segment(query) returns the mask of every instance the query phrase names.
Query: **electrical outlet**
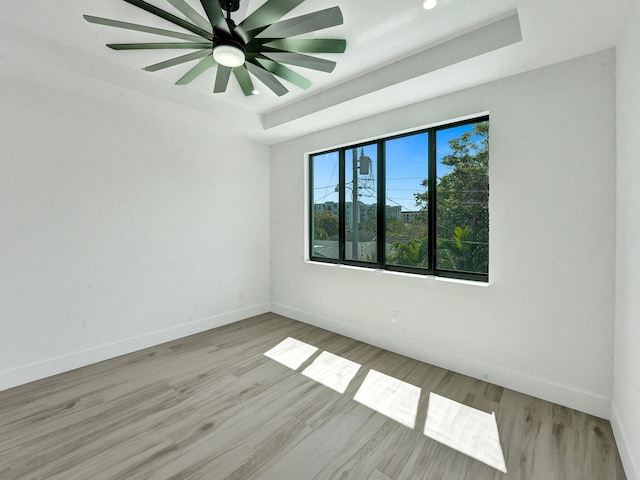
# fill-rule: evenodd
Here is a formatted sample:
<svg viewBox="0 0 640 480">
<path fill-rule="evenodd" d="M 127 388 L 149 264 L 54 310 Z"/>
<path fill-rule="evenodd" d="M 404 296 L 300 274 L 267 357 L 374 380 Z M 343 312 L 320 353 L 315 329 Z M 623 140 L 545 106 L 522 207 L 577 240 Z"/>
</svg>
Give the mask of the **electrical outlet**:
<svg viewBox="0 0 640 480">
<path fill-rule="evenodd" d="M 399 312 L 395 310 L 392 310 L 391 313 L 391 323 L 394 324 L 398 324 L 399 322 Z"/>
</svg>

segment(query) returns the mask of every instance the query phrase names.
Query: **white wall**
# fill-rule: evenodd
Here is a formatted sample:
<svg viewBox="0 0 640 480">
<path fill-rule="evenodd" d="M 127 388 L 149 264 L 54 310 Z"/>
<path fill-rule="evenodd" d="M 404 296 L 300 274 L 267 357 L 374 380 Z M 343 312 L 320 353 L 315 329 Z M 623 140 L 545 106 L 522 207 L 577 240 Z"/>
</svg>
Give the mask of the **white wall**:
<svg viewBox="0 0 640 480">
<path fill-rule="evenodd" d="M 615 57 L 610 50 L 400 109 L 273 146 L 271 156 L 271 210 L 271 292 L 274 311 L 444 367 L 604 417 L 609 417 L 612 385 L 613 351 L 615 232 Z M 491 116 L 490 286 L 484 287 L 354 268 L 305 263 L 306 198 L 305 153 L 488 110 Z M 390 323 L 391 310 L 401 312 L 398 326 Z"/>
<path fill-rule="evenodd" d="M 612 422 L 617 441 L 629 480 L 640 480 L 640 217 L 639 213 L 640 199 L 640 91 L 640 1 L 633 0 L 625 35 L 616 50 L 617 64 L 617 231 L 615 354 Z"/>
<path fill-rule="evenodd" d="M 45 83 L 0 76 L 0 361 L 0 390 L 8 387 L 267 311 L 269 303 L 269 173 L 268 148 L 215 130 L 224 120 L 101 83 L 78 83 L 78 93 L 51 88 Z"/>
</svg>

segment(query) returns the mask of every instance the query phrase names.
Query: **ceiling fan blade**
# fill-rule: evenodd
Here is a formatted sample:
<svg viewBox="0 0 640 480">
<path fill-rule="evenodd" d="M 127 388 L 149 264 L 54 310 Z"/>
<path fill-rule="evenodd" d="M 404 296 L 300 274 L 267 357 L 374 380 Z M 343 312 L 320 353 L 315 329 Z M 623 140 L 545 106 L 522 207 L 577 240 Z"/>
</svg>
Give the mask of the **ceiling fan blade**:
<svg viewBox="0 0 640 480">
<path fill-rule="evenodd" d="M 138 7 L 144 10 L 170 22 L 205 38 L 211 40 L 213 39 L 213 35 L 209 32 L 191 23 L 142 0 L 124 0 L 125 2 Z"/>
<path fill-rule="evenodd" d="M 323 72 L 330 73 L 336 68 L 336 62 L 303 54 L 292 52 L 265 51 L 264 54 L 269 58 L 277 62 Z"/>
<path fill-rule="evenodd" d="M 274 75 L 264 68 L 249 61 L 245 64 L 248 71 L 258 78 L 265 85 L 277 95 L 282 96 L 290 91 L 279 81 L 278 81 Z"/>
<path fill-rule="evenodd" d="M 307 89 L 313 84 L 310 80 L 285 66 L 279 63 L 264 57 L 257 57 L 256 60 L 261 66 L 273 74 L 303 89 Z"/>
<path fill-rule="evenodd" d="M 186 85 L 192 81 L 207 70 L 215 65 L 215 62 L 212 55 L 208 55 L 190 70 L 182 77 L 176 82 L 176 85 Z"/>
<path fill-rule="evenodd" d="M 170 37 L 191 41 L 195 41 L 197 42 L 203 40 L 200 36 L 193 35 L 141 25 L 125 22 L 99 17 L 88 15 L 83 15 L 86 21 L 90 23 L 103 25 L 130 30 L 137 31 Z"/>
<path fill-rule="evenodd" d="M 230 34 L 230 30 L 226 20 L 221 6 L 219 0 L 200 0 L 210 22 L 214 29 L 218 29 L 226 33 Z"/>
<path fill-rule="evenodd" d="M 201 50 L 184 55 L 168 60 L 151 65 L 143 68 L 143 70 L 153 72 L 184 63 L 194 60 L 202 58 L 211 54 L 211 51 L 208 49 L 203 49 Z"/>
<path fill-rule="evenodd" d="M 106 46 L 115 50 L 139 50 L 162 49 L 203 49 L 212 47 L 209 43 L 199 42 L 167 42 L 163 43 L 137 43 L 115 44 L 107 44 Z"/>
<path fill-rule="evenodd" d="M 343 17 L 340 8 L 336 6 L 331 8 L 300 16 L 275 23 L 268 27 L 256 36 L 258 38 L 262 37 L 265 38 L 269 37 L 274 38 L 278 37 L 283 38 L 287 38 L 298 35 L 308 33 L 343 24 Z"/>
<path fill-rule="evenodd" d="M 212 27 L 210 23 L 199 13 L 190 5 L 184 0 L 167 0 L 169 4 L 170 4 L 184 15 L 188 19 L 196 25 L 201 28 L 212 34 Z"/>
<path fill-rule="evenodd" d="M 247 31 L 266 26 L 275 23 L 287 13 L 303 2 L 305 0 L 267 0 L 266 2 L 247 17 L 240 25 Z"/>
<path fill-rule="evenodd" d="M 342 39 L 268 39 L 264 43 L 265 46 L 279 50 L 303 53 L 344 53 L 346 46 L 346 40 Z"/>
<path fill-rule="evenodd" d="M 252 96 L 254 91 L 254 87 L 248 71 L 244 66 L 233 68 L 233 72 L 245 96 Z"/>
<path fill-rule="evenodd" d="M 228 86 L 229 81 L 232 70 L 232 68 L 221 65 L 218 65 L 214 87 L 214 93 L 220 93 L 225 92 Z"/>
</svg>

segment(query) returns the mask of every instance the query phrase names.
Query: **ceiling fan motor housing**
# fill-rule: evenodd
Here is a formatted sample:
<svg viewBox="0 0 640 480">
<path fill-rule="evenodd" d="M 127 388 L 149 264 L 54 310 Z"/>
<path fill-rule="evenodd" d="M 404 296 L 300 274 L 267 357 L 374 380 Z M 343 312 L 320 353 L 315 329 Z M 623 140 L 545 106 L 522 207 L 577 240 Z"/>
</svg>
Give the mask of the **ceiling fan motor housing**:
<svg viewBox="0 0 640 480">
<path fill-rule="evenodd" d="M 229 46 L 234 47 L 240 50 L 244 53 L 246 53 L 246 47 L 244 43 L 240 40 L 239 42 L 236 38 L 221 37 L 215 37 L 212 43 L 213 49 L 217 46 Z"/>
</svg>

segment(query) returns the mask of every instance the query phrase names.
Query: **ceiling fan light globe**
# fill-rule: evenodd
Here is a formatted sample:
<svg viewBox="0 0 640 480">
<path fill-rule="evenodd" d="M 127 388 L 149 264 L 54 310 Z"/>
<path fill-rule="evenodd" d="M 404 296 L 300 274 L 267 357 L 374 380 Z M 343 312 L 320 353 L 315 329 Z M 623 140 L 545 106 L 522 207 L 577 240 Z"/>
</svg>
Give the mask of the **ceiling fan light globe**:
<svg viewBox="0 0 640 480">
<path fill-rule="evenodd" d="M 245 63 L 245 54 L 240 48 L 230 45 L 219 45 L 213 48 L 213 56 L 215 61 L 219 64 L 228 67 L 239 67 Z"/>
</svg>

